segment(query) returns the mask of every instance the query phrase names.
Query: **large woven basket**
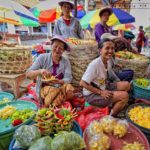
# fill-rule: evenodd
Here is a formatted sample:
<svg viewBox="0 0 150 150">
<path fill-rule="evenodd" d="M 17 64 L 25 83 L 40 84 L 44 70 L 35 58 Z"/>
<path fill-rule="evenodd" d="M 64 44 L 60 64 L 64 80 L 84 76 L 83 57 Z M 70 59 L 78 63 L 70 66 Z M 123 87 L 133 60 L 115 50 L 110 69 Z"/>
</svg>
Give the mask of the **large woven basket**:
<svg viewBox="0 0 150 150">
<path fill-rule="evenodd" d="M 31 48 L 29 47 L 19 46 L 15 46 L 17 47 L 0 47 L 0 74 L 17 74 L 24 73 L 31 64 L 32 63 Z"/>
<path fill-rule="evenodd" d="M 148 68 L 148 64 L 149 60 L 147 59 L 143 60 L 137 59 L 128 59 L 120 58 L 116 57 L 116 60 L 118 64 L 122 64 L 125 70 L 126 69 L 130 69 L 134 71 L 134 78 L 142 78 L 144 77 L 146 72 Z"/>
<path fill-rule="evenodd" d="M 83 40 L 79 45 L 75 45 L 73 44 L 69 45 L 71 46 L 71 52 L 69 54 L 69 58 L 71 65 L 72 69 L 73 79 L 72 84 L 75 86 L 79 86 L 79 81 L 81 80 L 82 76 L 86 69 L 88 65 L 91 61 L 97 57 L 98 57 L 98 48 L 97 43 L 93 40 Z"/>
</svg>

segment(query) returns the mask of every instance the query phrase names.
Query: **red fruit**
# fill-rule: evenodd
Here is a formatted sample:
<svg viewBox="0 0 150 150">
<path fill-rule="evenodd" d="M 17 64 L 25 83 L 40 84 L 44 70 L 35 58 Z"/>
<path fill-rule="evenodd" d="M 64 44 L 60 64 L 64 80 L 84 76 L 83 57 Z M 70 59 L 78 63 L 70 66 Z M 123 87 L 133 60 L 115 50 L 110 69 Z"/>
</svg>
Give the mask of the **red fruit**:
<svg viewBox="0 0 150 150">
<path fill-rule="evenodd" d="M 24 122 L 20 119 L 17 119 L 13 121 L 12 124 L 14 126 L 16 126 Z"/>
</svg>

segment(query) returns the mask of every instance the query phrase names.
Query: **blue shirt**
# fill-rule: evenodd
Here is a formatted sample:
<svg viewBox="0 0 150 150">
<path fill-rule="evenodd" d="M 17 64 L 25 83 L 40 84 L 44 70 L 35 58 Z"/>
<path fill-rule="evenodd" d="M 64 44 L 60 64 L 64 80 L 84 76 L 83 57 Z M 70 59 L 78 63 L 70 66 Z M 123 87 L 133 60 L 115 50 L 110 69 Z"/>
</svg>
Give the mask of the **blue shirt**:
<svg viewBox="0 0 150 150">
<path fill-rule="evenodd" d="M 69 38 L 73 37 L 76 38 L 83 39 L 84 36 L 82 30 L 80 23 L 76 18 L 72 17 L 70 21 L 70 25 L 66 25 L 66 24 L 62 17 L 60 17 L 55 23 L 53 34 L 54 35 L 60 35 L 64 37 L 65 38 Z"/>
</svg>

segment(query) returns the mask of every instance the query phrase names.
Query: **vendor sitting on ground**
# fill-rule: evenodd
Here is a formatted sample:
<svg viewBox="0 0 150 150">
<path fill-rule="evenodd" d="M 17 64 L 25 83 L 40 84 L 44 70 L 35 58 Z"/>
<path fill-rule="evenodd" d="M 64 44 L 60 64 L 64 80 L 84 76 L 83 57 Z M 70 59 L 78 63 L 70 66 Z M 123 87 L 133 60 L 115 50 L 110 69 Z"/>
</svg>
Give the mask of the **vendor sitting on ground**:
<svg viewBox="0 0 150 150">
<path fill-rule="evenodd" d="M 72 79 L 71 66 L 69 60 L 65 59 L 62 55 L 65 50 L 70 52 L 70 48 L 69 46 L 61 36 L 56 36 L 51 39 L 52 52 L 51 53 L 41 54 L 32 65 L 28 70 L 26 74 L 28 78 L 32 79 L 36 79 L 37 78 L 36 92 L 39 99 L 40 97 L 44 100 L 44 104 L 48 107 L 51 104 L 57 106 L 61 104 L 64 101 L 72 98 L 74 88 L 68 83 L 70 83 Z"/>
<path fill-rule="evenodd" d="M 100 57 L 97 58 L 90 63 L 80 82 L 80 84 L 83 88 L 83 93 L 87 102 L 92 105 L 100 107 L 112 106 L 111 113 L 114 117 L 116 115 L 124 108 L 128 101 L 128 95 L 127 91 L 131 88 L 129 82 L 125 81 L 110 83 L 109 80 L 110 75 L 111 77 L 112 68 L 110 62 L 109 62 L 114 54 L 114 46 L 115 46 L 112 40 L 108 39 L 104 39 L 100 41 L 99 46 L 100 53 Z"/>
</svg>

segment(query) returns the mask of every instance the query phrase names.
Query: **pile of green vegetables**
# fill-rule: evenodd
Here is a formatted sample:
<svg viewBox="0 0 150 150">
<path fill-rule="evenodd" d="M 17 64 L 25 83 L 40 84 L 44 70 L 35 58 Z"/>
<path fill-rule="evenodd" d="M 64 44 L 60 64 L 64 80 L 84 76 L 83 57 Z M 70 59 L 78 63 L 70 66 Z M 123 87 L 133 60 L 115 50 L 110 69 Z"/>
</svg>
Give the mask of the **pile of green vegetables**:
<svg viewBox="0 0 150 150">
<path fill-rule="evenodd" d="M 59 132 L 53 139 L 49 136 L 41 137 L 41 136 L 40 132 L 38 128 L 32 125 L 30 126 L 24 125 L 17 129 L 14 135 L 14 137 L 16 141 L 13 147 L 14 148 L 22 148 L 30 150 L 81 150 L 85 148 L 85 144 L 83 140 L 80 135 L 76 133 L 73 131 L 69 132 L 65 131 Z"/>
</svg>

